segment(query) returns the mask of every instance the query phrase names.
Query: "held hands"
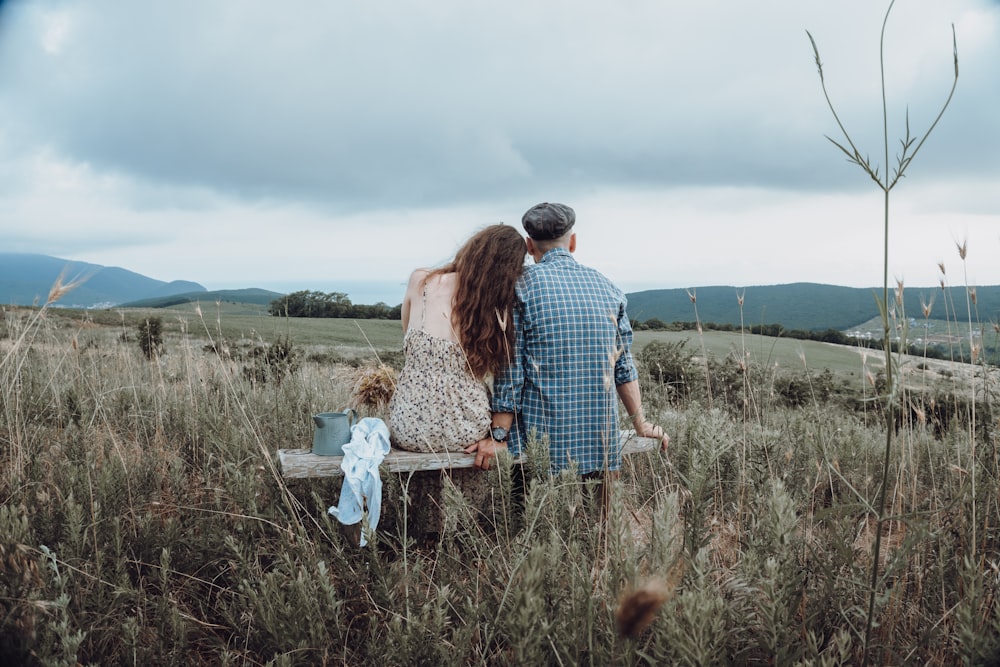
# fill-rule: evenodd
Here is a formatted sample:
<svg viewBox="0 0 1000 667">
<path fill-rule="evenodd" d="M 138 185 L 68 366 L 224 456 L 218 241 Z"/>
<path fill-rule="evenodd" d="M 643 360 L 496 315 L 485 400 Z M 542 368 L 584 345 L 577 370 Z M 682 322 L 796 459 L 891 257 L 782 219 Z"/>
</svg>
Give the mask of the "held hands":
<svg viewBox="0 0 1000 667">
<path fill-rule="evenodd" d="M 508 449 L 505 443 L 496 441 L 490 436 L 471 445 L 463 450 L 467 453 L 476 455 L 475 466 L 484 470 L 488 470 L 491 462 L 496 456 L 496 452 Z"/>
</svg>

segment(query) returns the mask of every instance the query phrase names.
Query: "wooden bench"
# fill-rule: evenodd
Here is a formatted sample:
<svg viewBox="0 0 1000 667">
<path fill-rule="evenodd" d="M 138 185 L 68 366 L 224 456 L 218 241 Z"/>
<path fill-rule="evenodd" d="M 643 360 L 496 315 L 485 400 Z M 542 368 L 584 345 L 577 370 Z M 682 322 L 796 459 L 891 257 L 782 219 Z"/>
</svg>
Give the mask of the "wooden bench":
<svg viewBox="0 0 1000 667">
<path fill-rule="evenodd" d="M 391 449 L 384 459 L 382 464 L 391 472 L 404 472 L 464 468 L 473 468 L 476 455 L 461 453 L 420 453 Z M 278 454 L 282 475 L 286 478 L 296 478 L 333 477 L 342 476 L 341 463 L 344 457 L 336 456 L 324 456 L 313 454 L 311 449 L 279 449 Z M 623 455 L 654 451 L 659 448 L 659 439 L 636 436 L 634 431 L 621 431 L 620 446 Z M 524 457 L 519 457 L 513 461 L 521 464 Z"/>
</svg>

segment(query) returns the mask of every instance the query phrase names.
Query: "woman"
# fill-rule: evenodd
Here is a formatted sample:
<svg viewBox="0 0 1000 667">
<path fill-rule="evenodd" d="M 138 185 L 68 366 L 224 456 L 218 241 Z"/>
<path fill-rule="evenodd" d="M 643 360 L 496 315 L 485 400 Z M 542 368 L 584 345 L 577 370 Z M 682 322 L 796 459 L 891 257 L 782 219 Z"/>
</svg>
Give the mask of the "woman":
<svg viewBox="0 0 1000 667">
<path fill-rule="evenodd" d="M 404 333 L 404 364 L 390 406 L 389 424 L 393 446 L 410 451 L 444 451 L 459 452 L 487 436 L 491 423 L 490 401 L 486 380 L 506 365 L 515 332 L 507 325 L 515 297 L 514 286 L 523 269 L 527 247 L 520 233 L 510 226 L 496 224 L 484 228 L 467 241 L 448 265 L 434 270 L 418 269 L 411 275 L 401 310 Z"/>
</svg>

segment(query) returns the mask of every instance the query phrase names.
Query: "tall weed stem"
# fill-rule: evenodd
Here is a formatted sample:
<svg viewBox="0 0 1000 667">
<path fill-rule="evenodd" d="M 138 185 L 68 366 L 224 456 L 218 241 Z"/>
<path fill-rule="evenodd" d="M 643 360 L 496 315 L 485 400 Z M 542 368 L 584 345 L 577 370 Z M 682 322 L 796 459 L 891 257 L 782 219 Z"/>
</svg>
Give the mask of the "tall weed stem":
<svg viewBox="0 0 1000 667">
<path fill-rule="evenodd" d="M 882 99 L 882 127 L 885 173 L 881 173 L 879 167 L 861 154 L 839 117 L 827 90 L 818 48 L 811 33 L 807 32 L 813 51 L 825 99 L 843 137 L 844 144 L 828 136 L 829 140 L 846 155 L 849 162 L 858 166 L 874 181 L 883 193 L 883 283 L 880 307 L 882 315 L 886 381 L 885 410 L 886 430 L 881 479 L 876 507 L 877 519 L 863 649 L 863 665 L 868 664 L 879 578 L 879 568 L 886 495 L 889 479 L 889 467 L 896 418 L 899 384 L 893 373 L 892 345 L 890 336 L 889 293 L 890 194 L 943 115 L 951 100 L 957 85 L 958 73 L 957 39 L 952 25 L 953 42 L 954 77 L 950 92 L 935 119 L 919 139 L 910 134 L 909 117 L 907 112 L 905 136 L 901 140 L 902 151 L 896 157 L 896 166 L 890 174 L 889 163 L 888 109 L 886 94 L 885 59 L 885 37 L 889 16 L 896 1 L 891 0 L 885 14 L 880 35 L 880 75 Z M 899 345 L 900 355 L 905 349 L 905 341 L 901 340 Z"/>
</svg>

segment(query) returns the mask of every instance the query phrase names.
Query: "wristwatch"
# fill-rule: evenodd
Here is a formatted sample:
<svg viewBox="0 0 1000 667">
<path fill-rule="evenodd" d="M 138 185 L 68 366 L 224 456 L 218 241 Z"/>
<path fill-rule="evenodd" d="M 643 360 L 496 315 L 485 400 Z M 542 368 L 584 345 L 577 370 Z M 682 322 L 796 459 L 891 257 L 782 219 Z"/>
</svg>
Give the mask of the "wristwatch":
<svg viewBox="0 0 1000 667">
<path fill-rule="evenodd" d="M 508 440 L 509 432 L 507 429 L 500 426 L 492 426 L 491 429 L 491 435 L 494 441 L 501 442 L 505 442 Z"/>
</svg>

